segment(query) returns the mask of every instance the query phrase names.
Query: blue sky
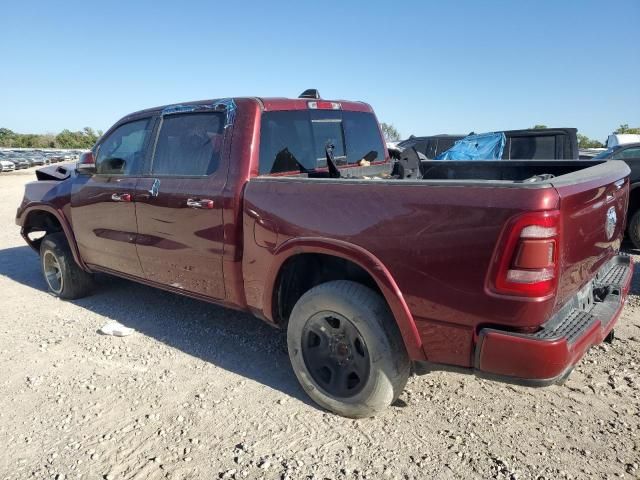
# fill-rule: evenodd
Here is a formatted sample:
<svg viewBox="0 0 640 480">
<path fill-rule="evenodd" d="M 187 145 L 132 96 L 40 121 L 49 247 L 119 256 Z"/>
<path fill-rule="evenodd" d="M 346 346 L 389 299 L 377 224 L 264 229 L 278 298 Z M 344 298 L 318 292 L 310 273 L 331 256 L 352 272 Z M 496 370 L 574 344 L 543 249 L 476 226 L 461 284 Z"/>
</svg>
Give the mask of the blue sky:
<svg viewBox="0 0 640 480">
<path fill-rule="evenodd" d="M 318 88 L 325 98 L 363 100 L 372 104 L 380 121 L 392 123 L 404 134 L 464 133 L 529 127 L 540 122 L 550 126 L 576 126 L 583 133 L 601 140 L 622 122 L 640 127 L 640 0 L 444 1 L 354 1 L 292 2 L 137 1 L 96 2 L 4 2 L 0 16 L 0 126 L 20 132 L 56 132 L 63 128 L 79 129 L 87 125 L 102 130 L 130 111 L 167 103 L 226 96 L 296 96 L 306 88 Z"/>
</svg>

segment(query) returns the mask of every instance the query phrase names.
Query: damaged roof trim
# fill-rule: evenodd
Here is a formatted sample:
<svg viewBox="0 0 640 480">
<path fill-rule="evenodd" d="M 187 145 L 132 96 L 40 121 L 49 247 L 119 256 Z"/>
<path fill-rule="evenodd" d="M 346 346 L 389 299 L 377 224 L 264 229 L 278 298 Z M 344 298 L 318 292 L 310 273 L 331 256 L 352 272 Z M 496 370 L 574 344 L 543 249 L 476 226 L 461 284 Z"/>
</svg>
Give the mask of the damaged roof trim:
<svg viewBox="0 0 640 480">
<path fill-rule="evenodd" d="M 218 100 L 211 104 L 179 105 L 171 105 L 164 108 L 161 113 L 162 116 L 174 114 L 185 113 L 197 111 L 225 111 L 226 115 L 225 124 L 225 128 L 233 124 L 235 117 L 237 107 L 235 101 L 231 98 L 227 98 Z"/>
</svg>

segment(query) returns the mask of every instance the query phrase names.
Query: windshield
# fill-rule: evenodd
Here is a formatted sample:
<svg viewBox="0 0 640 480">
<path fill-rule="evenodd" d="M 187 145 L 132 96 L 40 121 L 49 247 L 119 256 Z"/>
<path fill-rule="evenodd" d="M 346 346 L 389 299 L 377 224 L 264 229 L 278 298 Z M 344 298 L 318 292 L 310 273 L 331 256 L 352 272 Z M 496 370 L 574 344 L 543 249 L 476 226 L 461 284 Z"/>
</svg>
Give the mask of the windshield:
<svg viewBox="0 0 640 480">
<path fill-rule="evenodd" d="M 320 110 L 291 111 L 265 112 L 262 116 L 260 148 L 260 161 L 259 174 L 264 175 L 287 172 L 311 171 L 327 166 L 326 157 L 326 145 L 333 145 L 334 160 L 336 165 L 356 164 L 365 158 L 369 161 L 385 161 L 385 151 L 377 121 L 373 113 Z"/>
<path fill-rule="evenodd" d="M 606 159 L 610 157 L 616 149 L 614 148 L 610 148 L 606 150 L 593 157 L 595 159 Z"/>
</svg>

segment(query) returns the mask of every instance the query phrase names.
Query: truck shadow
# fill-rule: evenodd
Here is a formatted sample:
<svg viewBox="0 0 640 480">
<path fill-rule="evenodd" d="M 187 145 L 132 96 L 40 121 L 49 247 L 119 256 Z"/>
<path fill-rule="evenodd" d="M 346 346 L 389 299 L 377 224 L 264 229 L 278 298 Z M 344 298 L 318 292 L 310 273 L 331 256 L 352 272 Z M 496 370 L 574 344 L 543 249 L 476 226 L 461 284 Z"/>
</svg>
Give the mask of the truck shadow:
<svg viewBox="0 0 640 480">
<path fill-rule="evenodd" d="M 250 315 L 142 285 L 134 282 L 106 275 L 98 275 L 96 291 L 90 296 L 71 303 L 103 316 L 108 320 L 115 320 L 165 344 L 231 372 L 259 382 L 314 407 L 298 383 L 291 368 L 286 347 L 286 338 L 283 332 L 272 327 Z M 40 291 L 46 291 L 46 284 L 41 274 L 38 256 L 27 245 L 0 250 L 0 275 Z"/>
<path fill-rule="evenodd" d="M 245 313 L 234 311 L 115 277 L 100 274 L 97 278 L 98 285 L 95 292 L 89 297 L 71 302 L 103 316 L 108 320 L 115 320 L 165 344 L 231 372 L 259 382 L 316 408 L 299 385 L 290 366 L 284 333 Z M 46 284 L 41 274 L 39 258 L 27 245 L 0 250 L 0 275 L 40 291 L 46 291 Z M 640 295 L 640 269 L 636 269 L 631 288 L 631 295 Z M 426 374 L 430 369 L 417 368 L 415 373 Z M 626 245 L 625 251 L 632 254 L 640 254 Z"/>
</svg>

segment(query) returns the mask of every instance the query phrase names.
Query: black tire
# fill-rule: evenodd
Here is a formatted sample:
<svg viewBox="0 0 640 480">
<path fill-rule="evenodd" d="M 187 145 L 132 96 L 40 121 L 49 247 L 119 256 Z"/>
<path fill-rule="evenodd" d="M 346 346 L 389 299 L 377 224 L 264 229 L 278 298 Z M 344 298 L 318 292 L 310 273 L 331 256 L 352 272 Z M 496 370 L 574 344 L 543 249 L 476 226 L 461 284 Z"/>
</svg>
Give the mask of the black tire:
<svg viewBox="0 0 640 480">
<path fill-rule="evenodd" d="M 40 247 L 40 256 L 43 275 L 50 293 L 62 299 L 69 300 L 81 298 L 89 294 L 94 285 L 93 276 L 80 268 L 74 259 L 64 233 L 54 233 L 43 237 Z"/>
<path fill-rule="evenodd" d="M 636 210 L 631 216 L 628 227 L 628 234 L 629 238 L 636 249 L 640 249 L 640 210 Z"/>
<path fill-rule="evenodd" d="M 401 395 L 409 376 L 411 364 L 398 327 L 384 299 L 374 291 L 356 282 L 340 280 L 318 285 L 304 294 L 296 304 L 291 314 L 287 330 L 288 350 L 293 369 L 300 383 L 309 396 L 322 407 L 342 416 L 354 418 L 370 417 L 385 409 Z"/>
</svg>

